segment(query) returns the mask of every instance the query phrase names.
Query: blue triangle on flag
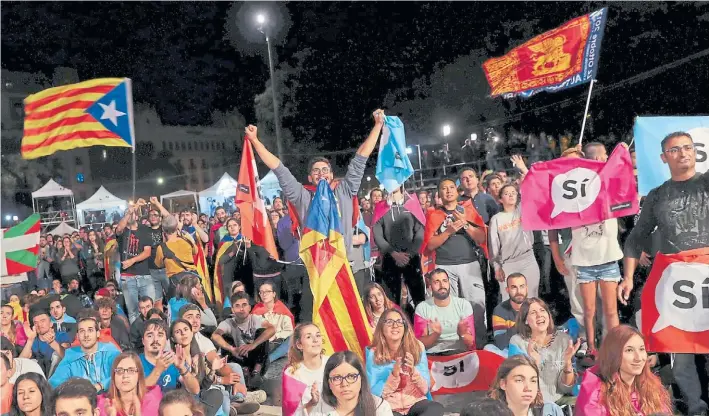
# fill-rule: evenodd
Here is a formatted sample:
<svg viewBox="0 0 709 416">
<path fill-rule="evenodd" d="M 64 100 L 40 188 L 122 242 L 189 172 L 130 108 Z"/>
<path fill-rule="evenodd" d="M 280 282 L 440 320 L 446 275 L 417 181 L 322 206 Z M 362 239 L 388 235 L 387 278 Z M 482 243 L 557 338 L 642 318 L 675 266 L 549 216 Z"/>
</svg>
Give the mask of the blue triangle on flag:
<svg viewBox="0 0 709 416">
<path fill-rule="evenodd" d="M 131 121 L 133 116 L 132 113 L 132 103 L 129 97 L 130 92 L 126 84 L 130 80 L 125 80 L 110 91 L 97 100 L 89 107 L 85 111 L 92 116 L 108 130 L 118 135 L 130 145 L 134 146 L 132 135 Z"/>
</svg>

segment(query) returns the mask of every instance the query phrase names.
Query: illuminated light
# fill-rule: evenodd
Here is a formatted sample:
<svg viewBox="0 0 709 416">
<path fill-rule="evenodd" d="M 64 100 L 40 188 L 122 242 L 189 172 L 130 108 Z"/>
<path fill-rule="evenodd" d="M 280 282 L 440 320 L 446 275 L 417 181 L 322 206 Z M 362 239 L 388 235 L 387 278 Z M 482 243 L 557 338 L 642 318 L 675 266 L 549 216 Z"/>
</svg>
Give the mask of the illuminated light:
<svg viewBox="0 0 709 416">
<path fill-rule="evenodd" d="M 443 128 L 443 136 L 445 137 L 451 134 L 451 129 L 450 125 L 444 125 Z"/>
<path fill-rule="evenodd" d="M 406 150 L 406 154 L 411 154 L 413 153 L 413 149 L 411 147 L 407 147 Z"/>
<path fill-rule="evenodd" d="M 477 139 L 477 135 L 476 133 L 472 133 L 470 136 L 470 138 L 472 141 L 476 141 Z"/>
<path fill-rule="evenodd" d="M 258 14 L 256 17 L 256 19 L 257 23 L 262 24 L 264 24 L 266 20 L 266 16 L 263 14 Z"/>
</svg>

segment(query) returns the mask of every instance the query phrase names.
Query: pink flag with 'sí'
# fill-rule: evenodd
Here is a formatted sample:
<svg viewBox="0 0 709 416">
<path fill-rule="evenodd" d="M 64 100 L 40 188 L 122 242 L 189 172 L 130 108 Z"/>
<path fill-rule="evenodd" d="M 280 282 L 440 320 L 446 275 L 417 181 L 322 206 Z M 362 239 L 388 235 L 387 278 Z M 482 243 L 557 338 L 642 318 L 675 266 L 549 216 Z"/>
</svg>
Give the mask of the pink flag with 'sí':
<svg viewBox="0 0 709 416">
<path fill-rule="evenodd" d="M 522 225 L 525 230 L 545 230 L 575 227 L 602 222 L 607 219 L 637 214 L 639 207 L 638 190 L 629 151 L 624 145 L 617 145 L 606 163 L 592 160 L 575 158 L 563 158 L 533 164 L 521 185 L 522 208 Z"/>
<path fill-rule="evenodd" d="M 291 416 L 295 414 L 306 390 L 309 386 L 288 374 L 288 370 L 283 372 L 282 385 L 282 414 L 285 416 Z"/>
</svg>

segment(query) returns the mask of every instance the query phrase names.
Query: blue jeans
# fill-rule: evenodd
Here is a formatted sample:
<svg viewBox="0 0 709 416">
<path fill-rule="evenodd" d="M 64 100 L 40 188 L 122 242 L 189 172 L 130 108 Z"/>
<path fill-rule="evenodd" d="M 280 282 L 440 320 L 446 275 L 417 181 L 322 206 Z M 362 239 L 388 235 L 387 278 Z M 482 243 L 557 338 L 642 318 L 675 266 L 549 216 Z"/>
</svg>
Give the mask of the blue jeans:
<svg viewBox="0 0 709 416">
<path fill-rule="evenodd" d="M 150 269 L 150 274 L 152 278 L 155 289 L 155 301 L 162 300 L 164 295 L 167 291 L 170 285 L 165 269 Z"/>
<path fill-rule="evenodd" d="M 269 362 L 273 362 L 281 358 L 287 356 L 290 344 L 290 336 L 282 341 L 280 345 L 277 346 L 274 350 L 269 353 Z"/>
<path fill-rule="evenodd" d="M 139 297 L 147 296 L 154 300 L 155 298 L 155 289 L 151 275 L 143 275 L 129 276 L 123 275 L 121 287 L 124 295 L 124 299 L 128 310 L 128 317 L 131 324 L 139 317 L 138 303 Z"/>
</svg>

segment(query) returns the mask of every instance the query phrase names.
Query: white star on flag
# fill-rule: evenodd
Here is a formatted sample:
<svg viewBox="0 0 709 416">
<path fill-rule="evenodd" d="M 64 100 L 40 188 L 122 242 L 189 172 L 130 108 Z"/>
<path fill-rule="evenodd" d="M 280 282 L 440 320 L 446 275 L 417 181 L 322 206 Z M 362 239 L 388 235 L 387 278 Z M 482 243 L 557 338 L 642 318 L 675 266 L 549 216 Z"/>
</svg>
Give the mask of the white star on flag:
<svg viewBox="0 0 709 416">
<path fill-rule="evenodd" d="M 108 106 L 100 102 L 99 104 L 105 112 L 101 116 L 101 120 L 109 119 L 116 127 L 118 123 L 118 117 L 126 115 L 126 113 L 116 110 L 116 103 L 113 99 Z"/>
</svg>

